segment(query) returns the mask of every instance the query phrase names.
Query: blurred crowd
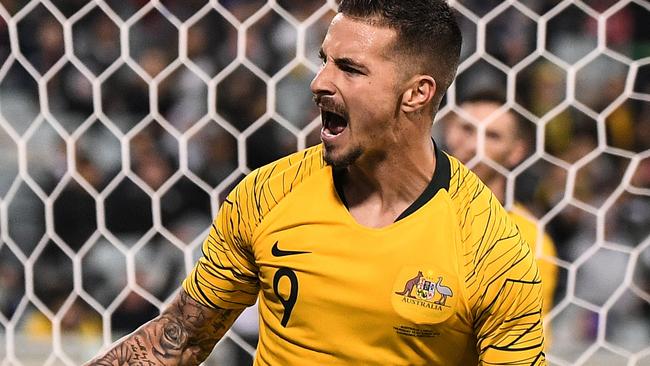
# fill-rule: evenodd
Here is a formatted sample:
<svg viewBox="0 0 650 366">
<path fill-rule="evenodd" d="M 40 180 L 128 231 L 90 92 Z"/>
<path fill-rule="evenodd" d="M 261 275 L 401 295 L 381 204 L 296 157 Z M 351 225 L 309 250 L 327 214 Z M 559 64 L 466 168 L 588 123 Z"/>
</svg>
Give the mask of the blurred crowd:
<svg viewBox="0 0 650 366">
<path fill-rule="evenodd" d="M 317 144 L 320 124 L 308 87 L 320 63 L 316 54 L 334 11 L 312 16 L 326 1 L 275 1 L 284 11 L 260 12 L 264 0 L 229 0 L 217 2 L 226 12 L 204 9 L 207 0 L 161 0 L 158 9 L 145 0 L 104 0 L 101 7 L 89 8 L 85 0 L 50 0 L 56 9 L 19 0 L 3 0 L 0 9 L 0 336 L 10 325 L 35 337 L 51 337 L 53 315 L 59 320 L 61 332 L 79 332 L 97 339 L 109 321 L 114 340 L 158 314 L 158 307 L 173 293 L 199 253 L 203 235 L 224 194 L 248 171 L 302 147 Z M 525 205 L 556 244 L 559 279 L 554 301 L 559 310 L 549 314 L 557 354 L 571 361 L 595 341 L 606 318 L 606 341 L 634 353 L 650 345 L 650 67 L 650 10 L 631 2 L 606 20 L 605 53 L 599 51 L 597 15 L 619 2 L 608 0 L 589 0 L 587 10 L 555 0 L 529 0 L 507 7 L 500 1 L 456 1 L 464 37 L 463 59 L 457 80 L 442 106 L 433 134 L 443 148 L 445 121 L 456 112 L 456 101 L 479 89 L 506 90 L 510 109 L 534 128 L 529 157 L 506 174 L 517 201 Z M 255 314 L 253 310 L 236 326 L 244 341 L 255 344 Z M 251 357 L 233 342 L 224 355 L 250 365 Z M 8 16 L 21 17 L 12 36 Z M 486 19 L 484 40 L 476 20 Z M 569 338 L 577 349 L 563 350 Z M 65 35 L 62 19 L 72 32 Z"/>
</svg>

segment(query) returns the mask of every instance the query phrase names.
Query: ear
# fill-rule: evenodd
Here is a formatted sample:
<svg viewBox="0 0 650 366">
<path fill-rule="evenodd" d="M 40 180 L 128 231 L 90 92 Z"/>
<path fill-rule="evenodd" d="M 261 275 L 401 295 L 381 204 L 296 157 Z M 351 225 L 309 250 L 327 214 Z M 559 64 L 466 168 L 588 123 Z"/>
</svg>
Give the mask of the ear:
<svg viewBox="0 0 650 366">
<path fill-rule="evenodd" d="M 430 75 L 415 75 L 407 84 L 408 87 L 402 96 L 401 109 L 406 113 L 412 113 L 421 110 L 429 104 L 435 95 L 437 87 L 435 80 Z"/>
</svg>

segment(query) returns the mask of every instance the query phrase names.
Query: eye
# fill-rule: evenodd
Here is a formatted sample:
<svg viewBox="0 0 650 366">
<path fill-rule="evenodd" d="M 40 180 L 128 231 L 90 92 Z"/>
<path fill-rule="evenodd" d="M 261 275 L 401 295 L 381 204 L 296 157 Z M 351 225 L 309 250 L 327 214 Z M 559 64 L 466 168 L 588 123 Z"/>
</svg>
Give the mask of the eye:
<svg viewBox="0 0 650 366">
<path fill-rule="evenodd" d="M 487 129 L 485 136 L 486 134 L 486 138 L 494 140 L 497 140 L 501 138 L 500 134 L 496 132 L 488 130 Z"/>
<path fill-rule="evenodd" d="M 472 124 L 468 123 L 463 123 L 461 127 L 463 131 L 467 134 L 473 134 L 475 129 L 475 128 Z"/>
<path fill-rule="evenodd" d="M 350 74 L 362 74 L 360 71 L 354 68 L 347 65 L 341 65 L 340 68 L 343 71 Z"/>
</svg>

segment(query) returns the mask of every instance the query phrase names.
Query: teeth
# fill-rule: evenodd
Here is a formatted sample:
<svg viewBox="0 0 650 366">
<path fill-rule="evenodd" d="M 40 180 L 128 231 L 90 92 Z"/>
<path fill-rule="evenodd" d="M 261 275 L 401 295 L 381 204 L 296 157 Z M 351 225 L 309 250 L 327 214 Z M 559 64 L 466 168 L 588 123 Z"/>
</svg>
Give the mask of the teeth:
<svg viewBox="0 0 650 366">
<path fill-rule="evenodd" d="M 343 132 L 347 127 L 347 121 L 343 116 L 333 112 L 325 112 L 323 115 L 323 126 L 327 132 L 331 135 L 337 135 Z"/>
</svg>

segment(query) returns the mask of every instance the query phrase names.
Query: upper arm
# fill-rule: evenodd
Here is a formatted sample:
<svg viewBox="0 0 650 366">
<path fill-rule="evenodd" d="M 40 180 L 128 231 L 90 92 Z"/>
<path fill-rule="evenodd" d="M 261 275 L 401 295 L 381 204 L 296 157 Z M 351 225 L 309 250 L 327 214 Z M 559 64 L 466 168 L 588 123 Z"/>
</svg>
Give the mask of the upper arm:
<svg viewBox="0 0 650 366">
<path fill-rule="evenodd" d="M 534 256 L 527 245 L 523 243 L 503 243 L 503 245 L 512 245 L 510 250 L 499 254 L 500 258 L 490 256 L 494 264 L 483 282 L 481 307 L 476 307 L 475 330 L 477 338 L 477 346 L 482 364 L 508 364 L 517 363 L 535 365 L 544 364 L 543 345 L 544 340 L 541 308 L 542 300 L 541 281 Z"/>
<path fill-rule="evenodd" d="M 259 290 L 259 284 L 257 274 L 258 269 L 253 256 L 251 242 L 252 233 L 257 222 L 255 215 L 254 208 L 251 204 L 254 200 L 248 193 L 253 191 L 246 186 L 250 183 L 246 180 L 233 190 L 223 203 L 202 246 L 202 255 L 191 272 L 183 283 L 183 288 L 194 300 L 208 307 L 232 309 L 242 309 L 255 303 Z"/>
<path fill-rule="evenodd" d="M 492 194 L 486 188 L 485 204 L 480 204 L 472 213 L 472 232 L 469 236 L 470 257 L 467 282 L 471 292 L 470 299 L 474 321 L 474 330 L 477 340 L 477 348 L 482 365 L 501 365 L 518 363 L 533 365 L 545 364 L 543 349 L 544 340 L 541 314 L 542 296 L 541 279 L 534 253 L 522 238 L 517 228 Z"/>
<path fill-rule="evenodd" d="M 256 302 L 260 287 L 258 275 L 259 271 L 254 253 L 255 237 L 258 227 L 271 210 L 298 185 L 326 166 L 322 156 L 322 151 L 320 145 L 293 154 L 251 172 L 230 193 L 221 206 L 219 212 L 203 245 L 202 256 L 192 271 L 183 283 L 183 287 L 191 297 L 206 306 L 233 309 L 251 306 Z"/>
<path fill-rule="evenodd" d="M 543 305 L 543 314 L 546 315 L 554 306 L 553 301 L 557 284 L 558 268 L 554 263 L 545 258 L 538 259 L 537 262 L 539 266 L 541 276 L 543 281 L 542 288 L 544 304 Z M 543 255 L 552 258 L 557 256 L 554 243 L 550 237 L 544 233 L 542 245 L 543 245 L 542 252 Z"/>
<path fill-rule="evenodd" d="M 528 211 L 523 207 L 517 204 L 509 212 L 509 216 L 516 224 L 523 238 L 530 247 L 537 259 L 537 263 L 542 281 L 543 307 L 543 316 L 553 307 L 553 301 L 556 285 L 558 267 L 552 262 L 552 258 L 557 257 L 555 245 L 549 235 L 541 230 Z"/>
</svg>

